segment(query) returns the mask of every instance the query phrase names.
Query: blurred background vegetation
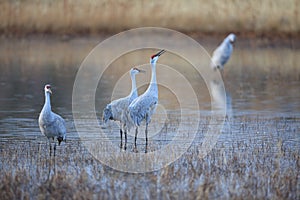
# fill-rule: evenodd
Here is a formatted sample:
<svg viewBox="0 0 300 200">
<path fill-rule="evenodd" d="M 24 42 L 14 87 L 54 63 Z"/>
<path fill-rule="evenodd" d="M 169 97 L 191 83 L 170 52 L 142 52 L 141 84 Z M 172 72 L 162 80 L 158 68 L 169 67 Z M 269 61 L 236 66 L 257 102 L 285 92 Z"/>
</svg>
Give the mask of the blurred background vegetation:
<svg viewBox="0 0 300 200">
<path fill-rule="evenodd" d="M 63 34 L 92 34 L 102 32 L 116 32 L 136 27 L 151 26 L 156 26 L 169 28 L 185 32 L 219 33 L 223 34 L 228 32 L 264 34 L 276 35 L 280 34 L 297 35 L 300 33 L 300 15 L 299 17 L 300 4 L 300 0 L 253 0 L 249 1 L 245 0 L 226 0 L 222 1 L 218 0 L 191 0 L 187 1 L 179 0 L 167 0 L 163 1 L 153 0 L 116 0 L 114 1 L 106 0 L 99 1 L 93 0 L 3 0 L 0 3 L 0 33 L 5 34 L 21 34 L 40 33 Z"/>
</svg>

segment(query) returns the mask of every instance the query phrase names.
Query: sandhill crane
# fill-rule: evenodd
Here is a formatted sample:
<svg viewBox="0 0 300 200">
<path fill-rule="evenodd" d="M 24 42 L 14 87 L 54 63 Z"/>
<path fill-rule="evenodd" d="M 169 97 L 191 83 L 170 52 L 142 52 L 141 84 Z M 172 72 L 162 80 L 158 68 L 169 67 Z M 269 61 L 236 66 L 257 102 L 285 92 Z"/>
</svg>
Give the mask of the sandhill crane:
<svg viewBox="0 0 300 200">
<path fill-rule="evenodd" d="M 145 131 L 146 141 L 146 150 L 147 152 L 148 137 L 147 139 L 148 127 L 149 122 L 150 124 L 152 114 L 154 113 L 158 102 L 158 88 L 156 78 L 156 63 L 160 55 L 162 55 L 165 51 L 166 50 L 162 50 L 152 56 L 151 55 L 150 62 L 152 71 L 151 80 L 150 84 L 144 94 L 143 94 L 134 100 L 129 106 L 128 111 L 129 109 L 129 114 L 133 122 L 136 127 L 135 138 L 135 149 L 136 147 L 136 143 L 138 131 L 138 125 L 139 127 L 141 123 L 144 119 L 146 122 L 146 127 Z"/>
<path fill-rule="evenodd" d="M 47 84 L 44 88 L 45 98 L 45 102 L 38 119 L 39 125 L 39 127 L 42 133 L 49 139 L 50 145 L 50 155 L 51 157 L 52 146 L 51 148 L 51 143 L 50 139 L 53 138 L 51 139 L 57 138 L 59 146 L 61 142 L 66 140 L 66 129 L 64 119 L 60 116 L 52 111 L 51 109 L 50 94 L 52 94 L 51 87 L 51 85 Z M 56 142 L 54 145 L 54 155 L 55 157 L 56 146 Z"/>
<path fill-rule="evenodd" d="M 126 126 L 130 126 L 130 120 L 127 116 L 127 113 L 128 107 L 132 101 L 138 97 L 138 94 L 136 86 L 136 80 L 135 78 L 136 74 L 140 73 L 141 72 L 146 72 L 137 68 L 132 68 L 130 71 L 131 80 L 132 82 L 132 86 L 130 94 L 126 97 L 115 100 L 108 104 L 104 110 L 103 111 L 103 120 L 105 123 L 109 120 L 113 120 L 121 122 L 120 123 L 120 127 L 121 149 L 122 147 L 122 136 L 124 131 L 125 139 L 125 144 L 124 148 L 126 149 L 127 137 L 127 133 L 128 127 Z"/>
<path fill-rule="evenodd" d="M 236 38 L 235 34 L 232 33 L 228 35 L 223 41 L 214 51 L 212 55 L 212 59 L 211 66 L 214 70 L 219 69 L 223 70 L 225 64 L 226 64 L 230 57 L 232 53 L 233 49 L 233 43 L 235 42 Z"/>
</svg>

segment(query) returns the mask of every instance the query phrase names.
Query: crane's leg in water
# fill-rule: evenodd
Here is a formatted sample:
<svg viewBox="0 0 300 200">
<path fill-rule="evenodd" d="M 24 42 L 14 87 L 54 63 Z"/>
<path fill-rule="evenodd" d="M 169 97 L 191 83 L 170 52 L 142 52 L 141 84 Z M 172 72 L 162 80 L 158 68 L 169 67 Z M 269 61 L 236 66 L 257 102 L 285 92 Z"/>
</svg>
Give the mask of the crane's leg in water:
<svg viewBox="0 0 300 200">
<path fill-rule="evenodd" d="M 136 127 L 135 136 L 135 145 L 134 143 L 135 147 L 136 149 L 136 144 L 138 131 L 138 127 Z"/>
<path fill-rule="evenodd" d="M 145 134 L 146 140 L 145 149 L 145 153 L 147 153 L 148 141 L 148 136 L 147 138 L 148 132 L 148 123 L 146 123 Z"/>
<path fill-rule="evenodd" d="M 122 128 L 122 124 L 120 124 L 120 147 L 121 149 L 123 144 L 122 137 L 123 133 Z"/>
<path fill-rule="evenodd" d="M 54 148 L 54 158 L 56 154 L 56 143 L 55 141 Z"/>
<path fill-rule="evenodd" d="M 51 141 L 49 139 L 50 152 L 50 158 L 52 155 L 52 148 Z"/>
<path fill-rule="evenodd" d="M 124 132 L 125 136 L 125 139 L 124 150 L 128 149 L 127 148 L 127 130 L 125 128 Z"/>
</svg>

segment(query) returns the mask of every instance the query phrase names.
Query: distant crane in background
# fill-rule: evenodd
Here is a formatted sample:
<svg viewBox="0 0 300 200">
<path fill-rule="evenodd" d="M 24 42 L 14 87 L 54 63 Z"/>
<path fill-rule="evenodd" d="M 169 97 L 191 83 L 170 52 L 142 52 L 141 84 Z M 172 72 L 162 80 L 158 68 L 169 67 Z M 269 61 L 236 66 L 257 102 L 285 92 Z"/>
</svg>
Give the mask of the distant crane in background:
<svg viewBox="0 0 300 200">
<path fill-rule="evenodd" d="M 105 123 L 109 120 L 113 120 L 121 122 L 120 123 L 120 134 L 121 142 L 120 146 L 122 149 L 122 142 L 123 140 L 122 137 L 124 131 L 125 139 L 125 143 L 124 148 L 126 151 L 127 138 L 127 134 L 128 126 L 130 126 L 131 121 L 128 117 L 127 113 L 128 107 L 132 101 L 138 97 L 138 94 L 136 86 L 136 80 L 135 76 L 139 73 L 144 71 L 137 68 L 131 68 L 130 73 L 132 85 L 130 94 L 127 96 L 113 101 L 107 105 L 103 111 L 103 120 Z"/>
<path fill-rule="evenodd" d="M 52 93 L 51 89 L 51 85 L 47 84 L 44 88 L 45 98 L 45 102 L 41 112 L 38 120 L 40 129 L 43 134 L 49 139 L 50 145 L 50 155 L 51 157 L 52 148 L 50 139 L 53 138 L 51 139 L 57 138 L 59 146 L 62 141 L 66 141 L 66 131 L 65 122 L 63 118 L 57 114 L 53 112 L 52 113 L 51 107 L 50 96 Z M 55 157 L 56 146 L 56 142 L 54 145 L 54 155 Z"/>
<path fill-rule="evenodd" d="M 145 92 L 140 96 L 133 101 L 129 106 L 128 111 L 129 109 L 129 114 L 133 122 L 133 123 L 136 127 L 134 144 L 136 150 L 136 145 L 138 130 L 138 125 L 139 127 L 141 123 L 144 119 L 146 122 L 146 127 L 145 131 L 146 141 L 146 151 L 147 153 L 148 136 L 147 138 L 148 130 L 148 125 L 151 121 L 151 117 L 155 111 L 156 107 L 158 103 L 158 88 L 156 78 L 156 63 L 160 55 L 162 55 L 165 51 L 166 50 L 162 50 L 158 52 L 158 53 L 151 56 L 150 61 L 152 71 L 151 80 L 150 84 Z"/>
<path fill-rule="evenodd" d="M 219 69 L 222 70 L 223 70 L 225 64 L 226 64 L 230 57 L 232 53 L 233 49 L 233 44 L 235 43 L 236 39 L 236 38 L 235 34 L 232 33 L 228 35 L 223 41 L 214 51 L 212 55 L 211 67 L 215 70 Z"/>
</svg>

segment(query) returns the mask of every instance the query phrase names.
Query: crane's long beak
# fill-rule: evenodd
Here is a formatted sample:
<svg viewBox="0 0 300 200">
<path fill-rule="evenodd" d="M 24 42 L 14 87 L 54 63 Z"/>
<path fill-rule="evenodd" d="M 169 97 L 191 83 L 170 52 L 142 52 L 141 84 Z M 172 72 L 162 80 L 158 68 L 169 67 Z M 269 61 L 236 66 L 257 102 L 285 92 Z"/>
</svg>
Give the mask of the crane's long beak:
<svg viewBox="0 0 300 200">
<path fill-rule="evenodd" d="M 139 69 L 138 68 L 140 74 L 141 73 L 145 73 L 147 71 Z"/>
<path fill-rule="evenodd" d="M 230 43 L 233 44 L 231 45 L 235 47 L 235 44 L 236 40 L 232 40 L 234 41 L 230 41 Z"/>
<path fill-rule="evenodd" d="M 162 55 L 165 51 L 164 49 L 160 51 L 154 56 L 158 56 Z"/>
</svg>

